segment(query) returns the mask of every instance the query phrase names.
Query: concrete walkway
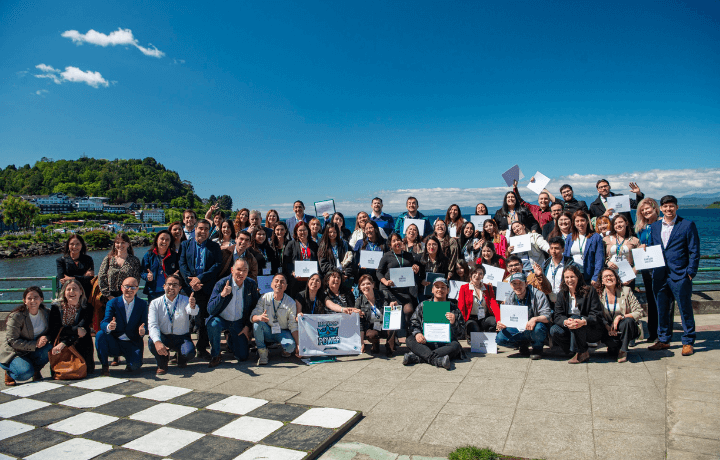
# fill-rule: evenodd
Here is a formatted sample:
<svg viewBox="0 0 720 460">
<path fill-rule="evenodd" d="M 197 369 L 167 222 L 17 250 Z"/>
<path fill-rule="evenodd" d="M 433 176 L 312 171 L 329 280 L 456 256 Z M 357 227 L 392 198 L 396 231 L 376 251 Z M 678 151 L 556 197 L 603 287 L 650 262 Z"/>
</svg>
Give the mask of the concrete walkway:
<svg viewBox="0 0 720 460">
<path fill-rule="evenodd" d="M 391 359 L 363 355 L 330 363 L 307 366 L 295 360 L 280 360 L 278 350 L 271 351 L 271 366 L 239 365 L 233 360 L 211 370 L 202 362 L 192 363 L 183 371 L 172 366 L 168 375 L 156 378 L 154 362 L 147 352 L 143 370 L 132 377 L 149 385 L 170 384 L 194 389 L 268 399 L 274 401 L 360 410 L 366 416 L 323 456 L 323 460 L 401 459 L 447 456 L 453 449 L 468 444 L 492 449 L 502 454 L 545 459 L 720 459 L 720 315 L 697 315 L 698 337 L 695 356 L 681 357 L 679 341 L 669 351 L 649 352 L 644 342 L 631 351 L 629 363 L 621 364 L 606 359 L 600 349 L 588 364 L 568 365 L 565 357 L 553 356 L 535 362 L 517 356 L 514 350 L 502 349 L 499 355 L 474 355 L 447 371 L 426 365 L 403 367 L 401 355 Z M 112 376 L 127 377 L 121 368 L 111 369 Z"/>
</svg>

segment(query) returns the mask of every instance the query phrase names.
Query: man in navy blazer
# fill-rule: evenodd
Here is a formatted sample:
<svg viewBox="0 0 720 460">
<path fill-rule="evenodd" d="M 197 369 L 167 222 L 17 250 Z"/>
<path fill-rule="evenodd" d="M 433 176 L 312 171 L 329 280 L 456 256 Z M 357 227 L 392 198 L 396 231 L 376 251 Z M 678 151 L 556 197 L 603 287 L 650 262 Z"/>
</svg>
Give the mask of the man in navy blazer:
<svg viewBox="0 0 720 460">
<path fill-rule="evenodd" d="M 693 347 L 696 335 L 693 311 L 691 300 L 692 288 L 692 280 L 697 274 L 700 255 L 700 240 L 695 224 L 677 215 L 678 203 L 674 196 L 668 195 L 661 198 L 661 209 L 663 213 L 663 219 L 651 224 L 651 244 L 661 244 L 666 266 L 653 269 L 653 292 L 655 296 L 658 310 L 658 342 L 648 348 L 652 350 L 669 349 L 672 336 L 673 319 L 671 305 L 672 300 L 676 301 L 681 316 L 683 329 L 682 342 L 682 356 L 693 355 Z"/>
<path fill-rule="evenodd" d="M 207 326 L 211 347 L 211 359 L 208 367 L 213 368 L 221 363 L 220 348 L 221 335 L 223 330 L 229 330 L 229 347 L 239 362 L 248 359 L 250 335 L 252 328 L 250 316 L 259 299 L 258 287 L 254 280 L 248 277 L 249 266 L 246 260 L 239 257 L 234 263 L 231 270 L 231 275 L 220 280 L 216 284 L 208 304 L 209 317 L 207 321 Z"/>
<path fill-rule="evenodd" d="M 208 239 L 210 228 L 210 222 L 204 218 L 195 223 L 195 238 L 182 242 L 179 260 L 180 271 L 186 283 L 195 294 L 195 298 L 200 311 L 198 318 L 198 340 L 196 346 L 199 358 L 209 358 L 207 350 L 209 343 L 205 320 L 208 316 L 207 305 L 214 286 L 217 280 L 222 264 L 222 251 L 218 244 Z"/>
<path fill-rule="evenodd" d="M 138 280 L 133 277 L 127 277 L 121 285 L 122 296 L 114 298 L 106 304 L 105 316 L 100 325 L 100 329 L 96 334 L 96 348 L 99 360 L 102 366 L 102 376 L 109 376 L 109 365 L 108 360 L 109 356 L 123 356 L 127 363 L 126 371 L 136 371 L 142 366 L 142 360 L 143 338 L 146 332 L 148 313 L 148 303 L 136 296 L 139 287 Z"/>
<path fill-rule="evenodd" d="M 286 223 L 290 237 L 292 237 L 294 228 L 298 222 L 303 221 L 308 224 L 313 217 L 304 213 L 305 209 L 304 202 L 297 200 L 293 206 L 294 216 L 286 219 Z"/>
</svg>

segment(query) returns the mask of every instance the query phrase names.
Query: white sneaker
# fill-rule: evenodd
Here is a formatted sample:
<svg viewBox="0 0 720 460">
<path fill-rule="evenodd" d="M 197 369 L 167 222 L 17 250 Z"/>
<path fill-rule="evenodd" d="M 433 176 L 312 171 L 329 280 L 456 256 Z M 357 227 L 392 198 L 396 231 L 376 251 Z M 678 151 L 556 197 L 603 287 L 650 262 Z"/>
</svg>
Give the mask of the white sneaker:
<svg viewBox="0 0 720 460">
<path fill-rule="evenodd" d="M 259 358 L 257 364 L 260 365 L 264 365 L 268 364 L 268 352 L 267 348 L 263 349 L 258 349 Z"/>
</svg>

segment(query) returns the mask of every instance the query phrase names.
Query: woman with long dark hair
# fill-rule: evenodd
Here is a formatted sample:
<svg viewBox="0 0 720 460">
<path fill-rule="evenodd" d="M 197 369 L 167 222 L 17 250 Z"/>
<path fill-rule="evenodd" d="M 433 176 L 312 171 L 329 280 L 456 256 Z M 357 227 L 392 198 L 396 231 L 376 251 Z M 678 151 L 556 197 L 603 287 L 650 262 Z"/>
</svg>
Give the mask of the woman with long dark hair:
<svg viewBox="0 0 720 460">
<path fill-rule="evenodd" d="M 414 287 L 397 287 L 391 279 L 390 274 L 390 269 L 416 266 L 415 256 L 411 253 L 405 250 L 403 241 L 399 234 L 393 232 L 389 237 L 388 244 L 390 248 L 382 257 L 378 267 L 377 274 L 380 284 L 380 290 L 390 292 L 395 299 L 402 305 L 403 310 L 406 320 L 409 320 L 417 304 L 418 292 L 418 287 L 420 279 L 416 274 Z"/>
<path fill-rule="evenodd" d="M 436 220 L 434 227 L 434 231 L 433 235 L 437 238 L 441 245 L 441 249 L 448 260 L 448 280 L 454 272 L 458 259 L 459 248 L 458 247 L 457 239 L 450 237 L 447 231 L 447 227 L 444 221 Z"/>
<path fill-rule="evenodd" d="M 468 221 L 463 224 L 458 235 L 458 240 L 459 254 L 458 259 L 462 259 L 469 263 L 477 259 L 479 253 L 482 246 L 479 239 L 475 237 L 476 233 L 474 223 Z"/>
<path fill-rule="evenodd" d="M 505 194 L 502 207 L 495 213 L 494 218 L 498 225 L 499 231 L 506 231 L 514 221 L 521 221 L 529 230 L 540 233 L 541 229 L 538 223 L 529 210 L 519 204 L 517 197 L 514 192 L 510 191 Z"/>
<path fill-rule="evenodd" d="M 180 221 L 176 221 L 169 225 L 168 229 L 173 237 L 173 248 L 176 253 L 180 254 L 181 250 L 181 246 L 182 242 L 188 240 L 183 230 L 184 226 L 184 223 Z"/>
<path fill-rule="evenodd" d="M 343 313 L 349 314 L 356 313 L 360 313 L 359 309 L 355 308 L 355 298 L 351 290 L 343 287 L 344 275 L 338 270 L 333 270 L 325 275 L 323 286 L 323 296 L 325 307 L 328 312 Z"/>
<path fill-rule="evenodd" d="M 424 292 L 426 287 L 431 285 L 432 283 L 426 280 L 427 273 L 436 273 L 447 279 L 449 273 L 448 264 L 448 260 L 441 248 L 440 242 L 436 236 L 430 235 L 425 242 L 425 250 L 418 263 L 413 266 L 413 271 L 419 276 L 420 282 L 418 289 L 418 299 L 421 302 L 427 298 Z"/>
<path fill-rule="evenodd" d="M 447 209 L 444 221 L 446 225 L 448 233 L 453 237 L 460 237 L 461 230 L 463 226 L 466 221 L 462 216 L 462 212 L 457 204 L 453 204 Z"/>
<path fill-rule="evenodd" d="M 483 245 L 480 252 L 480 257 L 476 260 L 476 264 L 486 264 L 490 266 L 506 269 L 506 262 L 504 258 L 498 255 L 495 251 L 495 245 L 491 242 L 486 241 Z"/>
<path fill-rule="evenodd" d="M 629 286 L 623 286 L 616 271 L 607 267 L 601 272 L 603 287 L 600 297 L 603 307 L 603 312 L 605 319 L 605 329 L 602 340 L 608 347 L 608 355 L 617 357 L 619 363 L 626 362 L 629 345 L 631 341 L 642 337 L 642 329 L 639 322 L 644 315 L 643 309 Z"/>
<path fill-rule="evenodd" d="M 294 270 L 295 261 L 318 261 L 318 245 L 310 239 L 310 231 L 307 223 L 303 221 L 298 221 L 293 231 L 294 235 L 294 239 L 288 242 L 286 246 L 283 258 L 283 262 L 284 268 L 283 273 L 289 276 L 293 295 L 294 296 L 305 288 L 308 278 L 297 276 Z"/>
<path fill-rule="evenodd" d="M 371 275 L 373 279 L 377 279 L 376 274 L 376 269 L 367 267 L 360 266 L 360 251 L 379 251 L 378 260 L 380 260 L 383 253 L 387 250 L 386 245 L 386 241 L 382 236 L 376 222 L 368 219 L 363 230 L 364 235 L 363 239 L 357 242 L 354 248 L 354 266 L 358 267 L 355 275 L 355 279 L 359 279 L 362 275 L 367 274 Z"/>
<path fill-rule="evenodd" d="M 257 261 L 259 273 L 267 276 L 266 271 L 269 267 L 270 271 L 268 274 L 273 275 L 277 273 L 277 269 L 279 265 L 279 261 L 277 257 L 276 252 L 269 242 L 267 236 L 267 232 L 262 228 L 255 228 L 251 234 L 251 247 L 259 257 Z"/>
<path fill-rule="evenodd" d="M 610 226 L 609 235 L 603 238 L 606 258 L 606 265 L 617 272 L 618 268 L 617 263 L 624 260 L 628 262 L 634 270 L 634 262 L 632 254 L 632 250 L 638 248 L 640 245 L 639 239 L 633 235 L 628 219 L 625 214 L 616 214 L 611 221 Z M 624 284 L 633 289 L 635 286 L 635 278 Z"/>
<path fill-rule="evenodd" d="M 236 234 L 233 222 L 229 220 L 225 220 L 220 223 L 218 234 L 217 232 L 217 237 L 212 240 L 220 245 L 221 249 L 228 249 L 235 245 Z"/>
<path fill-rule="evenodd" d="M 148 303 L 157 298 L 165 294 L 164 287 L 165 281 L 168 275 L 173 274 L 179 274 L 179 256 L 173 249 L 174 246 L 172 234 L 167 230 L 162 230 L 155 235 L 151 248 L 144 255 L 141 267 L 141 276 L 146 282 L 143 292 L 147 297 Z"/>
<path fill-rule="evenodd" d="M 504 234 L 500 232 L 497 222 L 493 219 L 489 219 L 483 222 L 483 229 L 480 238 L 482 242 L 492 242 L 495 246 L 495 252 L 502 257 L 507 257 L 508 253 L 507 252 L 508 244 L 507 239 Z"/>
<path fill-rule="evenodd" d="M 318 272 L 309 278 L 305 289 L 297 295 L 295 297 L 298 317 L 307 314 L 325 314 L 326 312 L 324 299 L 323 299 L 321 290 L 322 286 L 322 278 Z"/>
<path fill-rule="evenodd" d="M 93 309 L 87 304 L 85 295 L 79 282 L 75 280 L 71 280 L 63 286 L 58 300 L 52 303 L 49 318 L 49 326 L 48 339 L 53 342 L 58 338 L 58 344 L 53 347 L 50 353 L 58 354 L 66 347 L 72 344 L 85 361 L 88 375 L 93 373 L 95 368 L 94 355 L 94 348 L 91 333 L 91 328 L 93 316 Z"/>
<path fill-rule="evenodd" d="M 288 228 L 285 222 L 277 222 L 274 228 L 270 243 L 271 247 L 275 252 L 278 263 L 278 273 L 282 273 L 284 269 L 284 255 L 287 244 L 290 240 Z"/>
<path fill-rule="evenodd" d="M 57 275 L 58 281 L 62 284 L 71 279 L 77 279 L 83 287 L 86 297 L 89 296 L 92 288 L 91 283 L 94 273 L 94 261 L 87 253 L 87 246 L 82 236 L 77 234 L 73 234 L 67 240 L 64 247 L 63 255 L 56 260 Z"/>
<path fill-rule="evenodd" d="M 333 223 L 328 223 L 325 228 L 319 247 L 318 254 L 320 265 L 320 271 L 323 276 L 333 270 L 341 270 L 346 277 L 350 276 L 352 269 L 350 262 L 353 255 L 347 256 L 349 248 L 344 239 L 342 239 L 339 227 Z M 346 257 L 350 257 L 349 261 Z"/>
<path fill-rule="evenodd" d="M 590 284 L 594 287 L 598 287 L 600 284 L 599 276 L 605 260 L 604 247 L 602 238 L 599 234 L 595 233 L 590 225 L 590 219 L 584 211 L 578 209 L 573 216 L 573 223 L 571 236 L 567 239 L 564 254 L 564 256 L 573 257 L 575 264 L 581 267 L 585 283 Z"/>
</svg>

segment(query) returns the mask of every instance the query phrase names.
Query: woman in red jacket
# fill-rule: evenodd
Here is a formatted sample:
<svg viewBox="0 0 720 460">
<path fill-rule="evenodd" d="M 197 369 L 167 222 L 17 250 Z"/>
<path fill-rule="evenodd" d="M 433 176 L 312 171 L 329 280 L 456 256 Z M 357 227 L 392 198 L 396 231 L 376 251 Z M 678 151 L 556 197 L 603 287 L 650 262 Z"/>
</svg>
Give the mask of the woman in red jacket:
<svg viewBox="0 0 720 460">
<path fill-rule="evenodd" d="M 458 301 L 458 308 L 461 311 L 466 322 L 466 333 L 469 341 L 471 332 L 491 332 L 496 330 L 497 321 L 500 317 L 500 308 L 495 298 L 495 293 L 491 284 L 483 284 L 483 279 L 485 275 L 485 271 L 482 265 L 478 265 L 471 271 L 470 278 L 470 283 L 461 287 L 459 292 Z"/>
</svg>

